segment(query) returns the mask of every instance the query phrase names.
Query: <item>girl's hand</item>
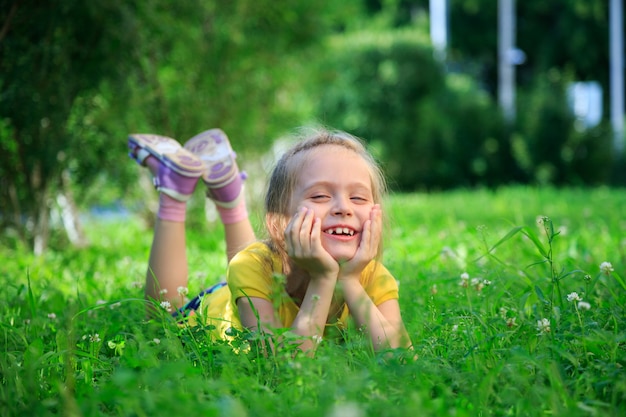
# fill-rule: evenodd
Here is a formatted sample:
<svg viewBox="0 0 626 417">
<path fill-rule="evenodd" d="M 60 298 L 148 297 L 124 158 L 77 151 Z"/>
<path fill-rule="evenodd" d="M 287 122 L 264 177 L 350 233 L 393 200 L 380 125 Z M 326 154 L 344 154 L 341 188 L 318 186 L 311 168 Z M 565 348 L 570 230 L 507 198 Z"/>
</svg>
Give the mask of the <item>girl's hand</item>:
<svg viewBox="0 0 626 417">
<path fill-rule="evenodd" d="M 339 272 L 339 265 L 335 259 L 323 248 L 321 241 L 321 220 L 316 218 L 313 210 L 304 207 L 299 209 L 290 221 L 286 228 L 284 233 L 287 252 L 289 256 L 297 266 L 309 272 L 312 279 L 325 278 L 331 278 L 336 279 Z"/>
<path fill-rule="evenodd" d="M 357 279 L 358 280 L 362 271 L 377 254 L 382 232 L 382 211 L 379 204 L 375 204 L 372 208 L 369 219 L 364 222 L 361 234 L 361 241 L 353 258 L 346 262 L 341 264 L 339 280 Z"/>
</svg>

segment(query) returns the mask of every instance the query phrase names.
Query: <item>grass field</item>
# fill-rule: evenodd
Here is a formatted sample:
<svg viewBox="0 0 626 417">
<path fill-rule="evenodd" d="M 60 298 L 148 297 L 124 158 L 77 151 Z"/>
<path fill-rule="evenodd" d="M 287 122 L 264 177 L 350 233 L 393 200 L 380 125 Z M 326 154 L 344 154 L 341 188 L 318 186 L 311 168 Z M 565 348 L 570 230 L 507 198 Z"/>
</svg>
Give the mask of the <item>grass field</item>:
<svg viewBox="0 0 626 417">
<path fill-rule="evenodd" d="M 344 343 L 323 341 L 314 359 L 282 352 L 269 358 L 243 353 L 226 344 L 205 339 L 202 328 L 180 328 L 167 318 L 145 321 L 142 285 L 151 235 L 137 219 L 87 223 L 90 248 L 48 253 L 38 259 L 21 250 L 1 248 L 0 272 L 6 281 L 0 290 L 0 416 L 346 416 L 626 416 L 626 194 L 623 189 L 556 189 L 508 188 L 497 191 L 459 191 L 447 193 L 392 196 L 387 209 L 391 216 L 383 260 L 399 281 L 402 312 L 418 357 L 404 350 L 373 354 L 357 330 L 347 331 Z M 225 267 L 220 227 L 209 225 L 189 228 L 190 293 L 222 279 Z M 241 336 L 234 343 L 246 343 Z"/>
</svg>

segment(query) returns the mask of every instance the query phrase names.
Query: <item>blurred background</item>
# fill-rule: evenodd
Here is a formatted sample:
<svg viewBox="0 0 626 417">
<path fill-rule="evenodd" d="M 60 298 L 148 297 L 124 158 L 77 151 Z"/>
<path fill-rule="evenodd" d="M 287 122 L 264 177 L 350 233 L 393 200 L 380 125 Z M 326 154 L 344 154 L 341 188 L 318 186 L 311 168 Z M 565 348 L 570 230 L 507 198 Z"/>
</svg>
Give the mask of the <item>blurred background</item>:
<svg viewBox="0 0 626 417">
<path fill-rule="evenodd" d="M 132 132 L 157 133 L 183 141 L 208 128 L 219 127 L 227 132 L 245 170 L 266 169 L 286 135 L 300 125 L 321 124 L 348 131 L 364 139 L 381 163 L 395 192 L 433 192 L 463 187 L 496 188 L 514 184 L 564 186 L 622 186 L 626 183 L 623 154 L 623 37 L 621 0 L 325 0 L 225 0 L 187 1 L 149 0 L 138 2 L 118 0 L 0 0 L 0 222 L 2 244 L 29 248 L 40 254 L 50 245 L 84 245 L 80 214 L 98 207 L 115 207 L 118 213 L 131 207 L 153 211 L 154 193 L 145 192 L 151 184 L 127 157 L 126 136 Z M 250 192 L 262 193 L 264 178 L 247 186 Z"/>
</svg>

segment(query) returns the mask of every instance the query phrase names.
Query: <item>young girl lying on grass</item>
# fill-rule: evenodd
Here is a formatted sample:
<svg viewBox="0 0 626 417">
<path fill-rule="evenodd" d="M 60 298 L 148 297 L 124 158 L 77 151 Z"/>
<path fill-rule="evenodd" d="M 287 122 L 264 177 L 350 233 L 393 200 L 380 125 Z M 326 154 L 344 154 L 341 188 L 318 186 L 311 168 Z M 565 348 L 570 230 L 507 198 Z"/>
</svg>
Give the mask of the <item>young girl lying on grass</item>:
<svg viewBox="0 0 626 417">
<path fill-rule="evenodd" d="M 158 209 L 146 280 L 146 298 L 163 299 L 177 309 L 175 315 L 196 316 L 216 326 L 216 333 L 222 338 L 229 327 L 271 333 L 277 329 L 289 328 L 294 333 L 301 336 L 299 349 L 311 351 L 329 326 L 345 327 L 349 316 L 367 333 L 375 350 L 411 346 L 401 317 L 396 280 L 378 260 L 381 253 L 382 217 L 381 203 L 385 189 L 385 181 L 377 164 L 359 140 L 343 132 L 318 129 L 299 141 L 281 157 L 271 174 L 265 199 L 267 240 L 257 241 L 249 220 L 243 191 L 243 180 L 227 136 L 218 128 L 196 135 L 183 146 L 173 139 L 157 135 L 131 134 L 128 140 L 131 157 L 151 171 L 156 189 L 160 192 Z M 215 204 L 224 227 L 228 262 L 227 282 L 218 284 L 181 306 L 177 288 L 187 287 L 188 277 L 185 234 L 186 203 L 201 177 L 206 187 L 207 195 Z"/>
</svg>

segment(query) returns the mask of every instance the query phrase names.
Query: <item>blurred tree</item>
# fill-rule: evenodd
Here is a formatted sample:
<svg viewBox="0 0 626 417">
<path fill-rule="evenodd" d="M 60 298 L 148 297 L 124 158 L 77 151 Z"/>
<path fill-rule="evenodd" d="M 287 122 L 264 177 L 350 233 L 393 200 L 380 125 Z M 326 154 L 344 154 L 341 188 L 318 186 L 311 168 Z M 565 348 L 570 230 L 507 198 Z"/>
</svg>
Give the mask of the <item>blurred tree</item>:
<svg viewBox="0 0 626 417">
<path fill-rule="evenodd" d="M 0 0 L 0 217 L 2 230 L 15 230 L 22 241 L 39 253 L 47 247 L 51 201 L 59 191 L 69 198 L 70 178 L 82 191 L 101 180 L 104 172 L 113 173 L 115 180 L 123 179 L 129 163 L 119 164 L 124 154 L 124 135 L 132 131 L 147 131 L 185 138 L 210 127 L 222 126 L 243 145 L 259 145 L 259 138 L 283 128 L 294 113 L 282 111 L 299 107 L 292 90 L 297 71 L 307 61 L 293 57 L 339 26 L 343 18 L 351 14 L 350 2 L 288 0 L 280 3 L 267 0 L 172 2 L 161 0 L 131 3 L 120 0 L 94 0 L 87 2 L 75 0 Z"/>
<path fill-rule="evenodd" d="M 90 152 L 98 154 L 99 148 L 85 142 L 68 129 L 68 119 L 77 98 L 95 90 L 101 80 L 123 72 L 124 66 L 119 63 L 120 46 L 129 42 L 134 34 L 132 30 L 117 31 L 118 24 L 133 26 L 132 16 L 120 1 L 117 8 L 108 0 L 80 1 L 25 1 L 4 1 L 0 8 L 2 27 L 0 34 L 0 83 L 2 90 L 0 97 L 0 117 L 3 121 L 0 140 L 0 183 L 0 209 L 3 227 L 13 226 L 23 241 L 40 253 L 47 245 L 49 226 L 50 199 L 54 196 L 53 190 L 64 187 L 63 172 L 70 161 Z"/>
</svg>

